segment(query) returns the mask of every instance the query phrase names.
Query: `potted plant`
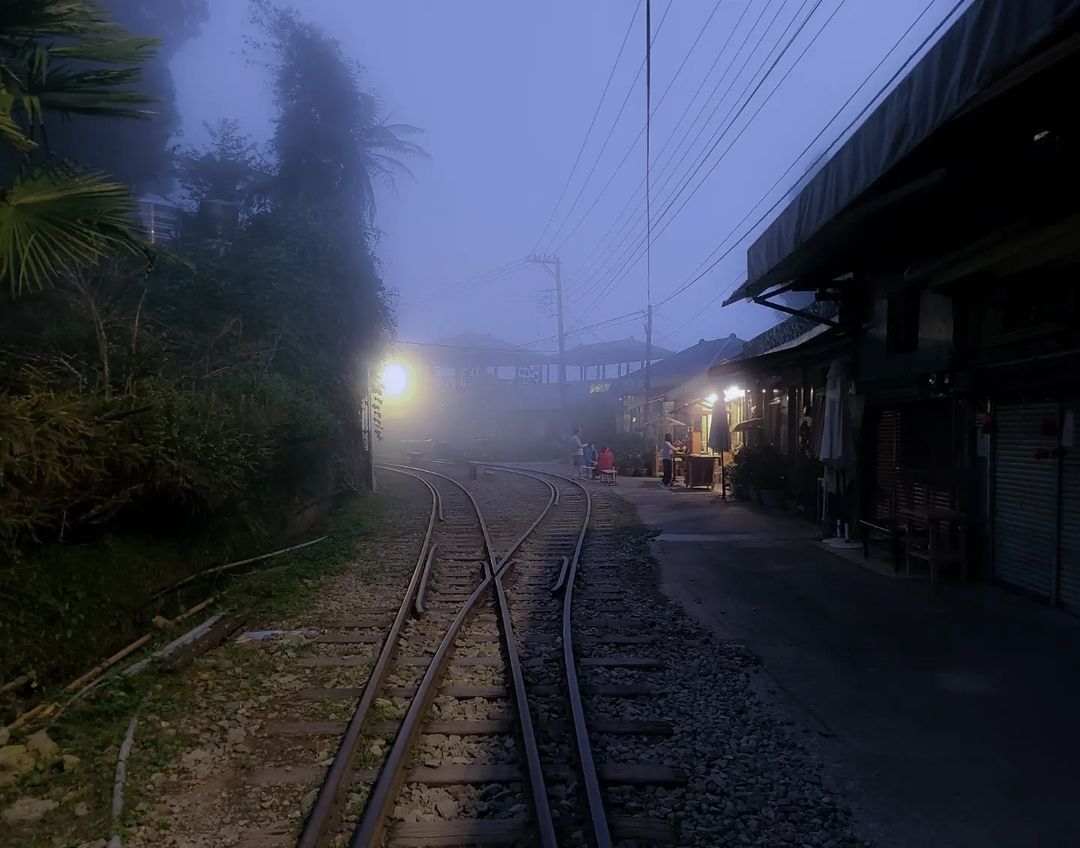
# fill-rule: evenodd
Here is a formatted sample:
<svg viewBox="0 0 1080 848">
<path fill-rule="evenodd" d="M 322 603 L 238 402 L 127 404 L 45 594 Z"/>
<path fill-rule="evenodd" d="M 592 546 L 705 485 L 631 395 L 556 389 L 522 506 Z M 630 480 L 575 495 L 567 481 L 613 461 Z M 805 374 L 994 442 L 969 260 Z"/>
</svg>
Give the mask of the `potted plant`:
<svg viewBox="0 0 1080 848">
<path fill-rule="evenodd" d="M 733 490 L 736 496 L 745 498 L 747 494 L 763 506 L 769 508 L 783 509 L 786 497 L 785 481 L 786 471 L 784 458 L 774 446 L 751 445 L 742 447 L 735 453 L 731 470 L 731 475 Z"/>
</svg>

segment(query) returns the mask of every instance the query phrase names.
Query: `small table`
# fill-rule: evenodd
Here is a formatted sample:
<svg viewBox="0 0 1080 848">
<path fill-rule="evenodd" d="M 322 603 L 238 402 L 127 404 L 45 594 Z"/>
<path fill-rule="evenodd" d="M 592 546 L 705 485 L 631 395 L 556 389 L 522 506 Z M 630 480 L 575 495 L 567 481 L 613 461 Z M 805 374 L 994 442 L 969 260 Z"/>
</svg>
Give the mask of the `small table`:
<svg viewBox="0 0 1080 848">
<path fill-rule="evenodd" d="M 915 508 L 901 511 L 904 521 L 905 564 L 907 574 L 911 574 L 911 564 L 913 559 L 926 561 L 929 565 L 931 581 L 936 580 L 939 565 L 943 563 L 958 563 L 962 580 L 967 581 L 967 515 L 952 510 L 933 508 Z M 940 531 L 943 526 L 948 527 L 955 544 L 946 547 Z"/>
<path fill-rule="evenodd" d="M 682 454 L 686 488 L 707 488 L 712 491 L 715 487 L 715 473 L 717 456 L 713 455 L 704 455 Z"/>
</svg>

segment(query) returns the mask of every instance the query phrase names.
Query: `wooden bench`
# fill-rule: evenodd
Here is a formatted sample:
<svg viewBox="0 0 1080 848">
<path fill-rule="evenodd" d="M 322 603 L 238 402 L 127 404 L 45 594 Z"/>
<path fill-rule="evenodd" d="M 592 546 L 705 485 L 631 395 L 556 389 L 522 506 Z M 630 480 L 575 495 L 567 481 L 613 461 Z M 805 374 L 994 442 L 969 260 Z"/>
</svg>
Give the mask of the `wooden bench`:
<svg viewBox="0 0 1080 848">
<path fill-rule="evenodd" d="M 907 576 L 911 574 L 913 560 L 927 562 L 931 582 L 936 580 L 941 564 L 956 564 L 959 568 L 961 578 L 965 583 L 968 577 L 967 516 L 952 510 L 923 508 L 905 511 L 905 564 Z"/>
<path fill-rule="evenodd" d="M 900 572 L 900 551 L 903 528 L 896 527 L 882 520 L 871 521 L 864 519 L 860 519 L 859 524 L 861 528 L 864 558 L 869 559 L 869 546 L 872 539 L 882 539 L 888 542 L 892 556 L 894 571 Z"/>
</svg>

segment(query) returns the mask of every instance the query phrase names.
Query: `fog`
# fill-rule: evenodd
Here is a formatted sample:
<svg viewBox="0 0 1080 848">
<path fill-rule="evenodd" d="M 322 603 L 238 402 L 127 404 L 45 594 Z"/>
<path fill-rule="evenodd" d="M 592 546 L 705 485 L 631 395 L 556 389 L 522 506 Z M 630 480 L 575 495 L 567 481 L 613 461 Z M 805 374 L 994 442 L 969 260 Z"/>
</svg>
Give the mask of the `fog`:
<svg viewBox="0 0 1080 848">
<path fill-rule="evenodd" d="M 512 263 L 537 249 L 563 259 L 570 344 L 643 335 L 643 319 L 636 315 L 591 331 L 587 326 L 643 309 L 647 301 L 645 262 L 631 249 L 644 238 L 644 214 L 622 215 L 629 201 L 640 202 L 645 171 L 644 7 L 631 0 L 525 3 L 479 0 L 463 2 L 308 0 L 295 5 L 303 16 L 340 40 L 346 53 L 362 63 L 389 119 L 423 128 L 419 141 L 431 157 L 408 160 L 413 175 L 379 187 L 376 249 L 385 285 L 398 293 L 398 337 L 410 341 L 430 341 L 456 331 L 488 332 L 504 340 L 550 349 L 556 321 L 538 300 L 552 282 L 539 266 L 524 265 L 461 287 L 454 284 Z M 898 0 L 894 3 L 706 0 L 655 0 L 652 92 L 653 224 L 651 271 L 657 342 L 676 351 L 703 337 L 752 336 L 784 316 L 752 303 L 721 309 L 722 296 L 745 272 L 746 228 L 779 200 L 953 6 L 952 0 Z M 252 31 L 247 0 L 216 0 L 200 35 L 185 44 L 172 61 L 185 145 L 206 141 L 204 123 L 234 117 L 256 140 L 269 138 L 271 109 L 265 65 L 246 41 Z M 795 32 L 798 36 L 740 114 L 737 96 L 752 88 Z M 713 146 L 728 114 L 737 115 L 732 128 L 686 187 L 699 153 Z M 720 246 L 731 250 L 703 277 L 668 301 Z M 612 79 L 575 173 L 567 180 L 610 73 Z M 841 105 L 865 82 L 839 119 L 811 144 Z M 731 68 L 697 124 L 693 123 L 725 68 Z M 866 83 L 868 75 L 910 26 L 900 45 Z M 710 121 L 705 119 L 729 84 L 730 92 Z M 634 17 L 619 63 L 613 63 Z"/>
</svg>

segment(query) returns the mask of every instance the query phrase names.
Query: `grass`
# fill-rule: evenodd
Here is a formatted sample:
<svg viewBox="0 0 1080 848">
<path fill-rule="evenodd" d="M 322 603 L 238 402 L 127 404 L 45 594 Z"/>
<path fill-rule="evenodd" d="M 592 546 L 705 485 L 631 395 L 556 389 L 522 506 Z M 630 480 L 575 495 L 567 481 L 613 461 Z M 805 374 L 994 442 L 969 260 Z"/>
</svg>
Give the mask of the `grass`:
<svg viewBox="0 0 1080 848">
<path fill-rule="evenodd" d="M 54 770 L 32 774 L 15 786 L 0 789 L 0 810 L 23 795 L 54 800 L 61 805 L 46 816 L 41 825 L 8 829 L 2 842 L 5 848 L 37 848 L 78 844 L 107 836 L 111 827 L 108 816 L 111 788 L 118 748 L 132 714 L 182 717 L 192 679 L 187 675 L 158 675 L 150 671 L 128 678 L 117 674 L 69 711 L 48 732 L 66 753 L 79 757 L 82 763 L 72 772 Z M 406 508 L 407 499 L 390 491 L 377 498 L 354 498 L 329 517 L 313 535 L 330 535 L 324 542 L 283 556 L 272 567 L 232 577 L 226 588 L 218 584 L 218 607 L 251 608 L 255 615 L 265 618 L 286 617 L 304 608 L 318 588 L 322 579 L 345 571 L 355 560 L 359 546 L 371 540 L 382 522 Z M 169 734 L 149 720 L 139 730 L 130 768 L 145 776 L 159 770 L 195 741 L 179 733 Z M 230 661 L 238 668 L 229 671 L 228 685 L 241 687 L 267 673 L 265 663 L 231 644 L 220 650 L 220 660 Z M 154 792 L 154 786 L 129 780 L 127 791 L 128 811 Z M 77 804 L 85 802 L 90 812 L 82 818 L 72 815 Z M 101 659 L 99 653 L 79 670 Z"/>
</svg>

